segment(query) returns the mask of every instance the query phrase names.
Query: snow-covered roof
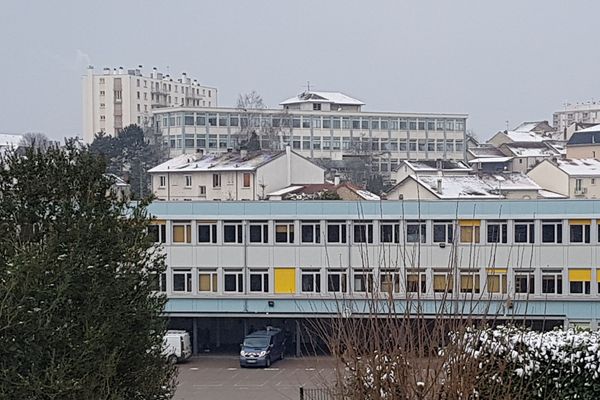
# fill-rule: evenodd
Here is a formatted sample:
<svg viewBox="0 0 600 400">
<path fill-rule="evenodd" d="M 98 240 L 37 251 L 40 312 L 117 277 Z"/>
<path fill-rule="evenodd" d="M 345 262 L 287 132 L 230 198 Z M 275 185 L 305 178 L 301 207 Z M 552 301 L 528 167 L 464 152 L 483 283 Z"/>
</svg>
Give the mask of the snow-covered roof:
<svg viewBox="0 0 600 400">
<path fill-rule="evenodd" d="M 247 156 L 243 156 L 239 153 L 229 153 L 200 155 L 192 154 L 183 154 L 167 161 L 149 170 L 150 173 L 157 172 L 173 172 L 184 171 L 188 172 L 197 171 L 254 171 L 259 167 L 277 158 L 285 153 L 284 151 L 274 152 L 249 152 Z"/>
<path fill-rule="evenodd" d="M 583 129 L 576 131 L 576 133 L 581 132 L 600 132 L 600 124 L 593 126 Z"/>
<path fill-rule="evenodd" d="M 347 105 L 363 105 L 366 104 L 357 99 L 351 97 L 339 92 L 313 91 L 307 91 L 309 92 L 304 92 L 296 96 L 283 101 L 279 105 L 285 105 L 309 102 L 329 103 Z"/>
<path fill-rule="evenodd" d="M 397 170 L 404 165 L 408 166 L 409 168 L 418 173 L 422 173 L 435 172 L 441 169 L 442 171 L 449 172 L 466 172 L 464 173 L 472 172 L 472 168 L 465 163 L 461 161 L 449 160 L 426 160 L 416 161 L 404 160 L 396 167 L 396 171 Z"/>
<path fill-rule="evenodd" d="M 476 158 L 493 157 L 502 157 L 506 155 L 496 147 L 492 145 L 479 145 L 481 146 L 467 148 L 469 153 Z"/>
<path fill-rule="evenodd" d="M 542 135 L 534 132 L 512 131 L 506 131 L 503 133 L 514 142 L 540 142 L 546 139 Z"/>
<path fill-rule="evenodd" d="M 511 151 L 509 152 L 518 157 L 547 157 L 556 156 L 561 154 L 553 148 L 548 146 L 544 142 L 524 143 L 506 143 L 501 146 Z"/>
<path fill-rule="evenodd" d="M 369 200 L 374 201 L 381 200 L 380 196 L 377 195 L 369 191 L 361 189 L 357 189 L 359 190 L 355 190 L 355 194 L 356 193 L 364 200 Z"/>
<path fill-rule="evenodd" d="M 20 143 L 23 138 L 23 135 L 15 134 L 10 134 L 0 133 L 0 146 L 5 147 L 3 146 L 10 147 L 15 147 L 19 146 Z"/>
<path fill-rule="evenodd" d="M 303 188 L 305 186 L 299 185 L 292 185 L 276 191 L 269 193 L 268 192 L 268 197 L 275 196 L 282 196 L 289 193 L 292 193 L 299 190 Z"/>
<path fill-rule="evenodd" d="M 516 173 L 482 174 L 479 177 L 493 189 L 508 190 L 514 191 L 519 190 L 538 190 L 542 188 L 527 175 L 521 173 L 515 172 Z"/>
<path fill-rule="evenodd" d="M 560 159 L 555 161 L 556 166 L 570 176 L 600 176 L 600 160 L 592 159 Z"/>
<path fill-rule="evenodd" d="M 545 189 L 542 189 L 538 190 L 538 197 L 548 199 L 556 199 L 567 198 L 569 197 L 555 192 L 553 192 Z"/>
<path fill-rule="evenodd" d="M 513 159 L 513 157 L 508 157 L 504 156 L 506 157 L 490 157 L 476 158 L 469 161 L 467 161 L 471 164 L 478 163 L 500 163 L 507 162 Z"/>
</svg>

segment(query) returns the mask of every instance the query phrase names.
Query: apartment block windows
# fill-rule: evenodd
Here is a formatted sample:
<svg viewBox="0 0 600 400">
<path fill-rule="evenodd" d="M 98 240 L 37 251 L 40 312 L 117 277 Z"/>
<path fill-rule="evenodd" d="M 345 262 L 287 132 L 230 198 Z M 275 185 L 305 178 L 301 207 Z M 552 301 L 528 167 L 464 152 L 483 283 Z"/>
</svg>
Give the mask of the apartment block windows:
<svg viewBox="0 0 600 400">
<path fill-rule="evenodd" d="M 507 269 L 502 269 L 490 268 L 486 270 L 487 274 L 487 293 L 499 293 L 506 294 L 507 292 L 508 281 L 507 276 Z"/>
<path fill-rule="evenodd" d="M 320 243 L 320 223 L 317 221 L 301 221 L 301 239 L 302 243 Z"/>
<path fill-rule="evenodd" d="M 373 276 L 372 272 L 365 270 L 355 270 L 353 274 L 353 286 L 354 292 L 364 293 L 369 292 L 370 294 L 373 290 Z"/>
<path fill-rule="evenodd" d="M 190 188 L 192 185 L 192 176 L 190 175 L 186 175 L 184 176 L 185 180 L 185 186 L 186 188 Z"/>
<path fill-rule="evenodd" d="M 223 274 L 224 284 L 224 292 L 233 292 L 242 293 L 244 290 L 244 274 L 242 269 L 225 269 Z"/>
<path fill-rule="evenodd" d="M 453 225 L 452 221 L 433 221 L 433 243 L 453 243 Z"/>
<path fill-rule="evenodd" d="M 275 239 L 276 243 L 294 243 L 294 222 L 288 222 L 286 223 L 276 223 L 275 228 Z"/>
<path fill-rule="evenodd" d="M 152 278 L 154 283 L 154 291 L 161 292 L 166 292 L 167 290 L 167 284 L 166 273 L 162 273 L 158 274 L 154 273 Z"/>
<path fill-rule="evenodd" d="M 260 243 L 264 244 L 268 243 L 268 225 L 265 221 L 264 223 L 251 223 L 249 227 L 249 243 Z"/>
<path fill-rule="evenodd" d="M 400 272 L 393 270 L 381 270 L 379 277 L 380 278 L 379 285 L 379 290 L 384 293 L 396 293 L 400 292 Z"/>
<path fill-rule="evenodd" d="M 406 221 L 406 242 L 411 243 L 426 243 L 426 223 L 423 221 Z"/>
<path fill-rule="evenodd" d="M 353 225 L 353 239 L 354 243 L 373 243 L 373 224 L 369 223 L 357 222 L 355 221 Z"/>
<path fill-rule="evenodd" d="M 250 188 L 251 186 L 251 178 L 252 174 L 250 173 L 244 173 L 243 176 L 243 187 L 246 188 Z"/>
<path fill-rule="evenodd" d="M 179 243 L 177 244 L 186 243 L 191 243 L 191 222 L 187 221 L 174 221 L 172 227 L 172 239 L 173 243 Z"/>
<path fill-rule="evenodd" d="M 328 223 L 327 228 L 327 239 L 328 243 L 346 243 L 347 239 L 347 229 L 345 221 L 341 221 L 336 223 L 332 222 Z"/>
<path fill-rule="evenodd" d="M 217 173 L 214 173 L 212 177 L 213 184 L 213 188 L 220 188 L 221 186 L 221 174 Z"/>
<path fill-rule="evenodd" d="M 582 219 L 580 220 L 569 220 L 570 243 L 590 243 L 591 225 L 591 220 L 586 220 Z"/>
<path fill-rule="evenodd" d="M 562 270 L 542 270 L 542 294 L 562 294 L 563 290 L 562 289 L 563 285 Z"/>
<path fill-rule="evenodd" d="M 487 223 L 487 243 L 501 243 L 506 244 L 507 242 L 508 226 L 506 221 L 493 221 L 489 220 Z"/>
<path fill-rule="evenodd" d="M 172 275 L 172 286 L 173 292 L 185 292 L 190 293 L 192 290 L 192 274 L 191 269 L 174 269 Z"/>
<path fill-rule="evenodd" d="M 515 243 L 535 243 L 535 237 L 534 222 L 532 221 L 517 220 L 514 224 L 514 239 Z"/>
<path fill-rule="evenodd" d="M 460 243 L 480 243 L 480 220 L 459 220 L 460 232 Z"/>
<path fill-rule="evenodd" d="M 480 293 L 480 273 L 473 271 L 465 271 L 460 273 L 460 292 L 463 293 L 474 293 L 472 294 Z"/>
<path fill-rule="evenodd" d="M 305 293 L 317 293 L 321 292 L 320 271 L 319 269 L 301 269 L 301 291 Z"/>
<path fill-rule="evenodd" d="M 515 285 L 515 293 L 524 294 L 535 294 L 535 276 L 533 271 L 515 271 L 514 279 Z"/>
<path fill-rule="evenodd" d="M 223 239 L 224 243 L 235 243 L 239 244 L 243 242 L 243 231 L 241 222 L 236 222 L 230 221 L 232 222 L 225 222 L 223 226 Z"/>
<path fill-rule="evenodd" d="M 250 292 L 262 292 L 266 293 L 269 292 L 269 274 L 268 269 L 251 269 L 249 274 L 250 282 Z"/>
<path fill-rule="evenodd" d="M 568 271 L 570 294 L 590 294 L 591 284 L 591 269 L 569 269 Z"/>
<path fill-rule="evenodd" d="M 328 292 L 337 293 L 343 293 L 347 292 L 347 284 L 348 280 L 347 271 L 343 269 L 330 269 L 327 273 L 327 288 Z"/>
<path fill-rule="evenodd" d="M 412 271 L 408 271 L 406 275 L 406 291 L 409 293 L 419 293 L 424 294 L 427 290 L 427 279 L 425 271 L 418 271 L 414 270 Z"/>
<path fill-rule="evenodd" d="M 454 285 L 454 279 L 452 274 L 444 271 L 434 271 L 433 278 L 433 289 L 434 293 L 452 293 Z"/>
<path fill-rule="evenodd" d="M 217 222 L 199 222 L 198 225 L 198 243 L 217 243 Z"/>
<path fill-rule="evenodd" d="M 393 223 L 381 222 L 380 229 L 380 233 L 381 237 L 380 239 L 382 243 L 400 243 L 400 223 Z"/>
<path fill-rule="evenodd" d="M 542 243 L 562 243 L 562 221 L 558 220 L 543 220 L 542 223 Z"/>
<path fill-rule="evenodd" d="M 218 275 L 216 269 L 198 269 L 198 292 L 217 292 L 218 288 L 217 284 L 218 282 Z"/>
<path fill-rule="evenodd" d="M 156 220 L 151 222 L 151 223 L 148 227 L 148 234 L 152 241 L 156 243 L 166 243 L 166 221 L 158 221 Z"/>
</svg>

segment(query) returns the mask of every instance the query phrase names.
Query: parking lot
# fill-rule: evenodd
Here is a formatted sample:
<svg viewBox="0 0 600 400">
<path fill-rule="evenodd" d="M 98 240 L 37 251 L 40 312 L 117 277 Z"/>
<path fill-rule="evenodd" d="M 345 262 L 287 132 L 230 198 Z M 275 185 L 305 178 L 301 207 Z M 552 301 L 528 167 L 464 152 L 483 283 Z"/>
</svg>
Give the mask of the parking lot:
<svg viewBox="0 0 600 400">
<path fill-rule="evenodd" d="M 179 400 L 205 399 L 252 400 L 299 399 L 299 387 L 303 386 L 308 388 L 321 387 L 332 378 L 334 371 L 332 358 L 326 357 L 289 358 L 276 362 L 269 368 L 240 368 L 237 356 L 199 356 L 179 365 L 179 384 L 174 399 Z"/>
</svg>

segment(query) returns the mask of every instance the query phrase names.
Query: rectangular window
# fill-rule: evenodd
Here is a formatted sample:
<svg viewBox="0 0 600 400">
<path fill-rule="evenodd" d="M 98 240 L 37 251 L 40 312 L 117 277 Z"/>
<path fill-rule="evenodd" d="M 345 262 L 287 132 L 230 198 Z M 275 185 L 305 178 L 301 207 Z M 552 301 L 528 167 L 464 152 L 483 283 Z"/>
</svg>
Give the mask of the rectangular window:
<svg viewBox="0 0 600 400">
<path fill-rule="evenodd" d="M 353 276 L 353 286 L 354 292 L 365 293 L 367 292 L 370 293 L 373 291 L 373 276 L 372 272 L 363 270 L 355 270 Z"/>
<path fill-rule="evenodd" d="M 355 221 L 353 225 L 353 239 L 354 243 L 373 243 L 373 224 L 369 223 L 357 222 Z"/>
<path fill-rule="evenodd" d="M 244 188 L 248 188 L 251 187 L 251 173 L 244 173 L 243 176 L 243 186 Z"/>
<path fill-rule="evenodd" d="M 340 269 L 330 269 L 327 274 L 328 288 L 328 292 L 335 293 L 347 293 L 347 274 L 346 270 Z"/>
<path fill-rule="evenodd" d="M 453 243 L 453 223 L 450 221 L 433 221 L 433 243 Z"/>
<path fill-rule="evenodd" d="M 243 290 L 244 278 L 244 272 L 240 269 L 225 269 L 223 274 L 224 280 L 224 292 L 233 292 L 242 293 L 244 289 Z"/>
<path fill-rule="evenodd" d="M 327 243 L 346 243 L 347 237 L 346 226 L 346 222 L 340 222 L 338 223 L 328 223 L 327 228 Z"/>
<path fill-rule="evenodd" d="M 217 222 L 199 222 L 198 225 L 198 243 L 217 243 Z"/>
<path fill-rule="evenodd" d="M 188 188 L 192 186 L 192 176 L 190 175 L 185 175 L 185 187 L 189 187 Z"/>
<path fill-rule="evenodd" d="M 526 294 L 535 294 L 535 274 L 531 271 L 515 271 L 514 280 L 515 278 L 515 293 Z"/>
<path fill-rule="evenodd" d="M 508 282 L 507 277 L 507 269 L 497 269 L 491 268 L 487 270 L 487 293 L 499 293 L 506 294 Z"/>
<path fill-rule="evenodd" d="M 559 220 L 543 220 L 542 223 L 542 243 L 562 243 L 562 222 Z"/>
<path fill-rule="evenodd" d="M 427 290 L 427 282 L 426 273 L 423 271 L 409 271 L 406 275 L 406 291 L 409 293 L 419 293 L 424 294 Z"/>
<path fill-rule="evenodd" d="M 487 224 L 487 243 L 507 243 L 507 221 L 487 221 L 486 226 Z"/>
<path fill-rule="evenodd" d="M 591 269 L 569 269 L 568 271 L 570 292 L 572 294 L 590 294 L 591 286 Z"/>
<path fill-rule="evenodd" d="M 161 175 L 160 177 L 159 175 L 159 187 L 161 187 L 161 188 L 166 186 L 166 176 Z"/>
<path fill-rule="evenodd" d="M 155 221 L 150 222 L 152 223 L 148 227 L 148 235 L 154 243 L 166 243 L 166 222 L 162 221 Z"/>
<path fill-rule="evenodd" d="M 236 243 L 240 244 L 243 243 L 243 235 L 242 224 L 239 222 L 225 222 L 223 228 L 223 243 Z"/>
<path fill-rule="evenodd" d="M 198 269 L 198 292 L 218 292 L 218 275 L 216 269 Z"/>
<path fill-rule="evenodd" d="M 157 292 L 166 292 L 167 290 L 167 284 L 166 273 L 162 273 L 158 274 L 157 273 L 153 273 L 151 278 L 153 282 L 153 290 Z"/>
<path fill-rule="evenodd" d="M 453 293 L 454 281 L 452 273 L 440 272 L 434 271 L 433 278 L 433 289 L 434 293 Z"/>
<path fill-rule="evenodd" d="M 459 220 L 460 232 L 460 243 L 480 243 L 480 220 Z"/>
<path fill-rule="evenodd" d="M 206 197 L 206 186 L 200 186 L 198 187 L 199 191 L 199 197 Z"/>
<path fill-rule="evenodd" d="M 287 223 L 276 223 L 275 228 L 275 243 L 294 243 L 294 223 L 289 222 Z"/>
<path fill-rule="evenodd" d="M 192 274 L 191 269 L 173 269 L 172 280 L 173 292 L 186 292 L 188 293 L 192 291 Z"/>
<path fill-rule="evenodd" d="M 321 291 L 320 273 L 319 269 L 301 269 L 301 291 L 305 293 L 320 293 Z"/>
<path fill-rule="evenodd" d="M 250 287 L 250 292 L 261 292 L 265 293 L 269 292 L 269 274 L 268 269 L 251 269 L 249 273 L 250 284 L 249 289 Z"/>
<path fill-rule="evenodd" d="M 460 272 L 460 293 L 480 293 L 480 274 L 476 272 Z"/>
<path fill-rule="evenodd" d="M 426 223 L 422 221 L 406 221 L 406 243 L 426 243 Z"/>
<path fill-rule="evenodd" d="M 380 270 L 379 290 L 384 293 L 400 293 L 400 274 L 398 271 L 390 270 Z"/>
<path fill-rule="evenodd" d="M 387 223 L 382 221 L 380 227 L 381 232 L 380 233 L 381 236 L 380 241 L 383 243 L 400 243 L 400 223 Z"/>
<path fill-rule="evenodd" d="M 214 173 L 213 176 L 213 188 L 220 188 L 221 186 L 221 174 L 217 173 Z"/>
<path fill-rule="evenodd" d="M 562 294 L 563 290 L 563 286 L 562 271 L 542 270 L 542 294 Z"/>
<path fill-rule="evenodd" d="M 317 221 L 313 222 L 309 221 L 301 221 L 301 239 L 302 243 L 320 243 L 320 223 Z"/>
<path fill-rule="evenodd" d="M 264 223 L 251 223 L 249 226 L 249 243 L 262 243 L 264 244 L 268 243 L 268 224 Z"/>
<path fill-rule="evenodd" d="M 514 239 L 515 243 L 535 243 L 534 226 L 534 221 L 529 221 L 517 220 L 514 224 Z"/>
<path fill-rule="evenodd" d="M 573 243 L 590 243 L 591 225 L 591 220 L 569 220 L 570 242 Z"/>
<path fill-rule="evenodd" d="M 172 243 L 191 243 L 191 222 L 187 221 L 174 221 L 172 228 Z"/>
</svg>

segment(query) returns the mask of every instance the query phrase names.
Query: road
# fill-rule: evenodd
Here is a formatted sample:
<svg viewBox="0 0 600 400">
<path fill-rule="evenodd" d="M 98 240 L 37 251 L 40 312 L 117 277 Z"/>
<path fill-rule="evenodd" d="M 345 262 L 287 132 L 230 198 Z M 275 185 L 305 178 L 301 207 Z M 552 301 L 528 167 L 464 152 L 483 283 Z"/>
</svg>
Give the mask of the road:
<svg viewBox="0 0 600 400">
<path fill-rule="evenodd" d="M 174 399 L 179 400 L 213 399 L 236 400 L 271 400 L 288 399 L 299 400 L 299 386 L 311 388 L 324 386 L 326 382 L 330 381 L 334 373 L 332 358 L 325 357 L 288 358 L 274 363 L 270 368 L 240 368 L 238 360 L 235 356 L 199 356 L 179 365 L 178 387 Z"/>
</svg>

